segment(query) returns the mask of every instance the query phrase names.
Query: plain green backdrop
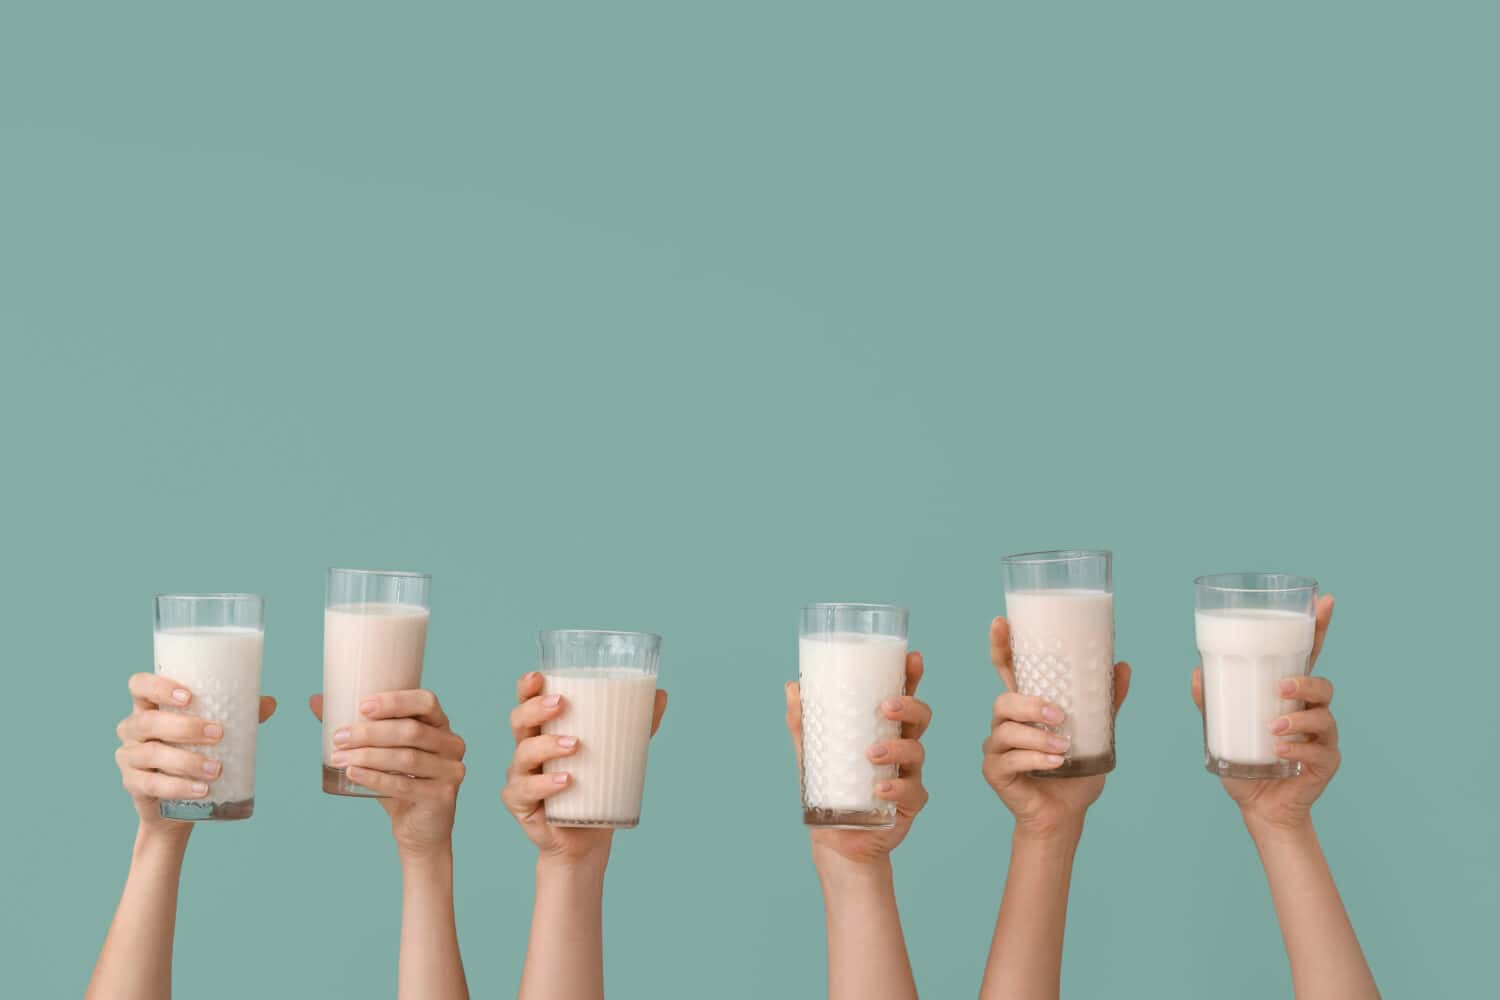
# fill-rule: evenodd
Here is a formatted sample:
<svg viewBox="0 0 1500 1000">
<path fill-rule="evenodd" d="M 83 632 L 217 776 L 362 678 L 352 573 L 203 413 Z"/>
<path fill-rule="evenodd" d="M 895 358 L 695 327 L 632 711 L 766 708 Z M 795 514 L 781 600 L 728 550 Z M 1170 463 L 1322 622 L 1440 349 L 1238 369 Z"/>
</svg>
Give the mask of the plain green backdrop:
<svg viewBox="0 0 1500 1000">
<path fill-rule="evenodd" d="M 1006 551 L 1094 545 L 1115 550 L 1118 647 L 1137 672 L 1119 727 L 1119 767 L 1090 817 L 1074 880 L 1063 987 L 1066 997 L 1257 998 L 1291 993 L 1264 879 L 1231 804 L 1202 766 L 1200 721 L 1188 699 L 1194 575 L 1243 568 L 1314 574 L 1340 603 L 1321 669 L 1334 679 L 1346 762 L 1317 811 L 1319 827 L 1358 932 L 1388 997 L 1470 997 L 1490 992 L 1495 899 L 1494 651 L 1497 207 L 1495 11 L 1485 3 L 428 3 L 8 3 L 0 8 L 0 298 L 6 803 L 0 830 L 0 993 L 23 998 L 79 995 L 123 881 L 135 821 L 111 758 L 129 673 L 150 668 L 149 596 L 159 590 L 253 590 L 268 595 L 265 688 L 282 706 L 262 732 L 255 818 L 194 833 L 176 942 L 178 994 L 189 999 L 393 994 L 399 873 L 379 808 L 319 793 L 317 728 L 304 701 L 320 684 L 322 574 L 329 564 L 430 570 L 436 582 L 427 674 L 471 748 L 457 831 L 459 928 L 476 997 L 514 990 L 528 925 L 533 853 L 500 806 L 514 678 L 532 665 L 537 627 L 591 626 L 661 631 L 670 709 L 652 751 L 643 825 L 617 837 L 606 902 L 608 983 L 618 998 L 814 997 L 823 990 L 823 926 L 782 718 L 782 682 L 794 675 L 796 608 L 811 600 L 906 603 L 937 718 L 927 740 L 932 802 L 895 858 L 910 951 L 926 996 L 973 995 L 1002 889 L 1011 821 L 979 775 L 979 747 L 999 685 L 985 654 Z"/>
</svg>

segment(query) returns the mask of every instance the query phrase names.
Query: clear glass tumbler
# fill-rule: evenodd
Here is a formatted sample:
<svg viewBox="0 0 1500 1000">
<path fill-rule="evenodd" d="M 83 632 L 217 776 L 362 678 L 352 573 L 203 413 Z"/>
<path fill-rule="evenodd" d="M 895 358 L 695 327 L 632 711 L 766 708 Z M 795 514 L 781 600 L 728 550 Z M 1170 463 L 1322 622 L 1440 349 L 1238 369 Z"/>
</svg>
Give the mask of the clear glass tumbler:
<svg viewBox="0 0 1500 1000">
<path fill-rule="evenodd" d="M 1035 777 L 1074 777 L 1105 773 L 1115 768 L 1114 719 L 1114 636 L 1111 552 L 1102 550 L 1057 550 L 1009 555 L 1004 558 L 1005 600 L 1017 686 L 1021 694 L 1046 698 L 1066 713 L 1062 724 L 1040 727 L 1071 740 L 1062 765 L 1052 770 L 1032 772 Z"/>
<path fill-rule="evenodd" d="M 572 776 L 569 786 L 545 800 L 545 816 L 549 824 L 573 827 L 633 828 L 639 824 L 656 692 L 661 637 L 657 634 L 598 630 L 551 630 L 538 633 L 539 668 L 544 680 L 544 694 L 563 696 L 562 713 L 542 726 L 543 734 L 574 736 L 579 742 L 574 754 L 543 763 L 544 773 L 565 771 Z"/>
<path fill-rule="evenodd" d="M 189 706 L 163 709 L 215 721 L 223 726 L 223 737 L 217 744 L 182 747 L 222 764 L 220 774 L 209 783 L 207 796 L 201 799 L 159 802 L 161 817 L 177 820 L 237 820 L 251 817 L 254 807 L 255 765 L 264 633 L 264 604 L 262 596 L 250 594 L 165 594 L 154 597 L 154 671 L 183 685 L 193 694 Z"/>
<path fill-rule="evenodd" d="M 325 610 L 323 708 L 322 788 L 331 795 L 379 797 L 377 793 L 349 781 L 343 769 L 331 765 L 335 732 L 361 721 L 360 704 L 371 695 L 388 691 L 420 688 L 430 612 L 431 575 L 421 573 L 377 571 L 333 568 L 328 571 Z"/>
<path fill-rule="evenodd" d="M 884 718 L 880 704 L 905 692 L 905 663 L 908 645 L 908 611 L 893 605 L 823 603 L 803 607 L 799 636 L 799 680 L 802 716 L 801 783 L 804 823 L 809 826 L 866 829 L 894 826 L 895 804 L 878 798 L 874 788 L 879 781 L 897 776 L 896 766 L 870 763 L 866 753 L 873 744 L 900 737 L 900 723 Z"/>
<path fill-rule="evenodd" d="M 1195 582 L 1195 629 L 1203 673 L 1205 763 L 1208 771 L 1227 778 L 1281 778 L 1299 775 L 1301 763 L 1282 759 L 1276 753 L 1277 740 L 1268 729 L 1276 717 L 1302 709 L 1302 703 L 1282 698 L 1278 691 L 1281 679 L 1308 674 L 1314 638 L 1317 582 L 1311 578 L 1269 573 L 1232 573 L 1200 577 Z"/>
</svg>

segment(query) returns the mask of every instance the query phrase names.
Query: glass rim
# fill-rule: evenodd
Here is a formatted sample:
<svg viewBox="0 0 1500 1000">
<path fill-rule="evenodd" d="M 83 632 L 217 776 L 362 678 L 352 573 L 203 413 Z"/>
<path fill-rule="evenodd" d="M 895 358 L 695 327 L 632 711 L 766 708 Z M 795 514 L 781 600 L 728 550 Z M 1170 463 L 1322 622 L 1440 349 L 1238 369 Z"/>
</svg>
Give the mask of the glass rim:
<svg viewBox="0 0 1500 1000">
<path fill-rule="evenodd" d="M 607 636 L 636 637 L 651 639 L 660 642 L 662 638 L 660 634 L 648 632 L 621 630 L 581 628 L 567 628 L 565 629 L 544 629 L 538 630 L 537 635 L 539 639 L 547 636 L 568 635 L 584 635 Z"/>
<path fill-rule="evenodd" d="M 431 574 L 416 571 L 382 570 L 359 569 L 343 567 L 331 567 L 327 570 L 330 575 L 336 573 L 364 576 L 375 576 L 397 578 L 431 579 Z"/>
<path fill-rule="evenodd" d="M 817 602 L 803 605 L 802 611 L 849 609 L 867 611 L 890 611 L 907 613 L 909 609 L 900 605 L 884 603 L 850 602 Z"/>
<path fill-rule="evenodd" d="M 235 592 L 220 592 L 218 593 L 159 593 L 153 594 L 153 600 L 215 601 L 226 601 L 251 599 L 264 602 L 264 596 L 260 594 Z"/>
<path fill-rule="evenodd" d="M 1083 561 L 1089 559 L 1112 558 L 1112 550 L 1068 549 L 1042 550 L 1010 554 L 1003 557 L 1003 563 L 1019 565 L 1035 565 Z"/>
<path fill-rule="evenodd" d="M 1318 589 L 1317 579 L 1292 574 L 1252 571 L 1236 572 L 1212 574 L 1197 577 L 1194 581 L 1195 586 L 1204 589 L 1229 593 L 1258 593 L 1262 594 L 1285 593 Z M 1281 582 L 1285 585 L 1256 587 L 1234 586 L 1227 586 L 1214 581 L 1229 581 L 1246 582 L 1256 579 Z"/>
</svg>

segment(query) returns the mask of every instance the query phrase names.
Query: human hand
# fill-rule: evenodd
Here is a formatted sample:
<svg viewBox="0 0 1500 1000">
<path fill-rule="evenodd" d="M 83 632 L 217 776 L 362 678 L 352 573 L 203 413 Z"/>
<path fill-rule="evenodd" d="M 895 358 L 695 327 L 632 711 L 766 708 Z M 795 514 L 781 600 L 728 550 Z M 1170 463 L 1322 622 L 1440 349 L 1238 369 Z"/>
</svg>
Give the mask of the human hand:
<svg viewBox="0 0 1500 1000">
<path fill-rule="evenodd" d="M 1296 829 L 1310 824 L 1310 810 L 1341 764 L 1337 726 L 1329 708 L 1334 686 L 1324 677 L 1305 676 L 1280 680 L 1279 697 L 1304 702 L 1304 709 L 1277 718 L 1271 731 L 1279 738 L 1275 749 L 1279 758 L 1301 762 L 1300 773 L 1295 777 L 1276 779 L 1222 778 L 1222 785 L 1241 810 L 1247 826 L 1253 828 Z M 1334 597 L 1323 594 L 1315 608 L 1315 636 L 1309 663 L 1310 672 L 1321 653 L 1334 608 Z M 1198 666 L 1192 674 L 1192 697 L 1201 714 L 1204 708 L 1202 667 Z M 1293 735 L 1304 737 L 1299 742 L 1285 739 Z"/>
<path fill-rule="evenodd" d="M 393 835 L 403 858 L 451 850 L 451 836 L 459 789 L 466 773 L 464 740 L 454 733 L 435 693 L 422 689 L 376 693 L 360 703 L 360 721 L 334 733 L 335 752 L 329 757 L 332 766 L 345 768 L 348 780 L 383 796 L 377 799 L 390 817 Z M 322 721 L 322 694 L 314 694 L 309 701 L 313 714 Z"/>
<path fill-rule="evenodd" d="M 177 832 L 186 837 L 194 824 L 164 819 L 159 810 L 161 800 L 193 800 L 205 798 L 213 781 L 222 775 L 221 762 L 172 744 L 209 746 L 218 743 L 224 735 L 222 723 L 181 711 L 192 704 L 193 693 L 173 679 L 152 673 L 136 673 L 127 682 L 133 703 L 132 712 L 116 726 L 120 745 L 115 754 L 125 788 L 135 804 L 143 831 Z M 260 700 L 259 722 L 267 721 L 276 708 L 275 699 L 264 695 Z"/>
<path fill-rule="evenodd" d="M 990 631 L 990 658 L 1007 689 L 994 703 L 991 732 L 983 744 L 983 775 L 1016 819 L 1018 835 L 1051 836 L 1062 832 L 1080 836 L 1085 812 L 1103 791 L 1106 774 L 1069 778 L 1035 778 L 1029 772 L 1049 770 L 1063 765 L 1067 741 L 1032 723 L 1055 725 L 1064 720 L 1061 708 L 1039 697 L 1018 694 L 1007 620 L 997 616 Z M 1131 676 L 1130 665 L 1123 662 L 1114 664 L 1115 713 L 1119 711 L 1128 692 Z"/>
<path fill-rule="evenodd" d="M 543 763 L 575 754 L 580 746 L 576 738 L 568 735 L 543 735 L 541 725 L 563 714 L 566 699 L 558 694 L 543 696 L 544 680 L 540 672 L 531 671 L 521 677 L 517 686 L 517 705 L 509 718 L 516 747 L 501 798 L 528 838 L 538 847 L 541 861 L 574 865 L 593 861 L 602 866 L 607 860 L 613 833 L 611 828 L 575 828 L 550 825 L 546 820 L 544 801 L 567 787 L 573 778 L 566 770 L 543 773 Z M 668 700 L 667 691 L 658 688 L 655 695 L 650 734 L 654 736 L 660 726 Z"/>
<path fill-rule="evenodd" d="M 930 798 L 921 778 L 925 752 L 920 740 L 932 720 L 931 706 L 913 697 L 925 670 L 920 652 L 910 651 L 905 660 L 905 695 L 885 701 L 879 708 L 884 718 L 902 723 L 900 738 L 875 744 L 866 751 L 868 760 L 879 765 L 894 765 L 898 767 L 897 777 L 879 781 L 875 789 L 876 798 L 896 803 L 895 825 L 886 829 L 856 830 L 811 827 L 810 834 L 815 864 L 836 858 L 862 865 L 884 861 L 908 834 L 916 816 Z M 802 749 L 802 713 L 799 681 L 786 683 L 786 722 L 800 767 Z"/>
</svg>

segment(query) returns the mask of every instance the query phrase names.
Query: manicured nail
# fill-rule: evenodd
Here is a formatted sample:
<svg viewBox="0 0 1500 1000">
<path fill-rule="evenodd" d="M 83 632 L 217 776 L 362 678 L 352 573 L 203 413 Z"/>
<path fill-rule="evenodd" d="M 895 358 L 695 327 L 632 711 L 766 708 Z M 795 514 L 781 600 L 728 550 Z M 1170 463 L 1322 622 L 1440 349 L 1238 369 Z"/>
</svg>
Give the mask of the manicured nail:
<svg viewBox="0 0 1500 1000">
<path fill-rule="evenodd" d="M 1057 724 L 1063 721 L 1064 717 L 1064 713 L 1058 708 L 1049 705 L 1043 708 L 1041 714 L 1044 721 L 1053 724 Z"/>
<path fill-rule="evenodd" d="M 895 712 L 900 711 L 902 707 L 902 701 L 899 699 L 890 699 L 885 702 L 883 707 L 888 711 Z"/>
<path fill-rule="evenodd" d="M 544 697 L 544 705 L 549 708 L 557 707 L 561 701 L 561 696 L 556 694 L 555 694 Z"/>
<path fill-rule="evenodd" d="M 879 759 L 885 757 L 889 753 L 887 746 L 882 744 L 878 744 L 871 747 L 869 751 L 869 756 Z"/>
<path fill-rule="evenodd" d="M 346 743 L 351 737 L 351 733 L 350 729 L 346 727 L 336 731 L 334 735 L 334 742 L 337 744 Z"/>
<path fill-rule="evenodd" d="M 179 704 L 186 704 L 190 700 L 191 694 L 185 689 L 179 688 L 172 691 L 172 699 Z"/>
<path fill-rule="evenodd" d="M 194 782 L 191 787 L 194 795 L 203 795 L 207 793 L 208 788 L 207 784 L 200 782 Z"/>
<path fill-rule="evenodd" d="M 213 777 L 217 776 L 222 766 L 220 762 L 216 761 L 205 761 L 202 766 L 203 772 L 208 776 Z"/>
<path fill-rule="evenodd" d="M 1283 695 L 1289 695 L 1294 694 L 1297 688 L 1297 683 L 1295 679 L 1288 678 L 1280 681 L 1279 688 L 1279 692 Z"/>
<path fill-rule="evenodd" d="M 573 748 L 578 742 L 576 738 L 571 736 L 562 736 L 558 738 L 558 745 L 563 748 Z"/>
<path fill-rule="evenodd" d="M 569 775 L 566 773 L 555 773 L 553 777 L 554 784 L 563 785 L 567 783 L 569 779 Z"/>
<path fill-rule="evenodd" d="M 889 781 L 882 781 L 877 784 L 877 790 L 882 793 L 888 793 L 892 791 L 893 787 L 893 783 Z"/>
<path fill-rule="evenodd" d="M 331 755 L 330 760 L 333 765 L 338 766 L 346 764 L 349 758 L 349 753 L 346 751 L 336 751 Z"/>
<path fill-rule="evenodd" d="M 1059 755 L 1049 754 L 1045 756 L 1045 760 L 1048 765 L 1055 766 L 1060 766 L 1064 761 L 1064 757 Z"/>
<path fill-rule="evenodd" d="M 1285 717 L 1275 719 L 1271 724 L 1269 728 L 1271 733 L 1280 733 L 1286 730 L 1290 727 L 1289 719 Z"/>
<path fill-rule="evenodd" d="M 369 699 L 362 703 L 360 707 L 362 713 L 366 715 L 372 715 L 378 709 L 378 702 L 374 699 Z"/>
<path fill-rule="evenodd" d="M 1070 738 L 1063 736 L 1051 736 L 1047 741 L 1047 745 L 1050 750 L 1059 752 L 1063 752 L 1067 750 L 1070 744 Z"/>
<path fill-rule="evenodd" d="M 215 741 L 223 736 L 223 727 L 216 723 L 206 723 L 203 728 L 203 733 L 204 737 Z"/>
</svg>

